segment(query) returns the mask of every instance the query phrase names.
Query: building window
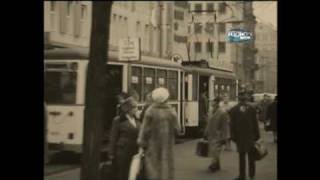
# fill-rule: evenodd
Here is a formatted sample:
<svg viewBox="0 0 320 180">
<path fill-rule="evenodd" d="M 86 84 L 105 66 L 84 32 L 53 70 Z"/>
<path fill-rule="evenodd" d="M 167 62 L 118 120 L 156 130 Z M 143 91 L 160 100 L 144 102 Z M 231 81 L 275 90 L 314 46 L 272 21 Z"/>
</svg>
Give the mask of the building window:
<svg viewBox="0 0 320 180">
<path fill-rule="evenodd" d="M 70 16 L 71 13 L 72 3 L 73 2 L 69 1 L 67 3 L 67 16 Z"/>
<path fill-rule="evenodd" d="M 138 20 L 136 23 L 136 33 L 137 37 L 140 37 L 140 33 L 141 29 L 140 31 L 141 27 L 140 23 Z"/>
<path fill-rule="evenodd" d="M 207 10 L 210 11 L 214 11 L 214 4 L 212 3 L 208 3 L 207 6 Z"/>
<path fill-rule="evenodd" d="M 220 2 L 218 10 L 220 14 L 224 14 L 226 11 L 226 6 L 225 2 L 221 3 Z"/>
<path fill-rule="evenodd" d="M 206 26 L 205 31 L 210 34 L 213 34 L 214 30 L 214 23 L 206 23 Z"/>
<path fill-rule="evenodd" d="M 225 53 L 226 49 L 226 43 L 224 42 L 219 42 L 219 53 Z"/>
<path fill-rule="evenodd" d="M 211 41 L 207 42 L 207 52 L 210 53 L 211 53 L 211 57 L 213 57 L 213 42 L 209 42 Z"/>
<path fill-rule="evenodd" d="M 201 13 L 202 9 L 202 4 L 195 4 L 195 10 L 197 13 Z"/>
<path fill-rule="evenodd" d="M 174 24 L 174 30 L 176 30 L 177 32 L 179 24 L 177 22 L 175 23 Z"/>
<path fill-rule="evenodd" d="M 201 48 L 202 45 L 201 42 L 196 42 L 194 43 L 195 49 L 196 54 L 197 53 L 201 53 L 202 49 L 201 50 L 202 46 Z"/>
<path fill-rule="evenodd" d="M 184 13 L 180 11 L 175 10 L 174 13 L 174 18 L 178 20 L 184 20 Z"/>
<path fill-rule="evenodd" d="M 87 15 L 87 9 L 86 5 L 81 5 L 81 20 L 82 20 L 86 19 Z"/>
<path fill-rule="evenodd" d="M 56 2 L 55 1 L 51 1 L 50 4 L 50 11 L 54 12 L 56 8 Z"/>
<path fill-rule="evenodd" d="M 128 24 L 127 17 L 124 17 L 124 20 L 123 24 L 124 22 L 124 26 L 123 29 L 124 27 L 124 32 L 123 37 L 127 37 L 128 35 Z"/>
<path fill-rule="evenodd" d="M 194 26 L 194 32 L 197 34 L 202 33 L 202 24 L 200 23 L 195 23 Z"/>
<path fill-rule="evenodd" d="M 136 8 L 135 6 L 135 2 L 133 2 L 135 1 L 131 2 L 131 11 L 134 12 Z"/>
<path fill-rule="evenodd" d="M 226 25 L 223 23 L 219 23 L 219 32 L 221 33 L 225 33 L 226 31 Z"/>
</svg>

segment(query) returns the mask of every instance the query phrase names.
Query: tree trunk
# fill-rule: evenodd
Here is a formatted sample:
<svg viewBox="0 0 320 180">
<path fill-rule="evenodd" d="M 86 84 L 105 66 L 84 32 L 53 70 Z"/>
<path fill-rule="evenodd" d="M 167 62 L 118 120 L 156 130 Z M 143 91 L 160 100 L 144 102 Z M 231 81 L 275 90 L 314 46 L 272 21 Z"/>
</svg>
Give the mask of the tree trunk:
<svg viewBox="0 0 320 180">
<path fill-rule="evenodd" d="M 101 158 L 101 152 L 100 154 L 102 140 L 103 114 L 104 109 L 103 104 L 103 98 L 107 82 L 104 82 L 105 66 L 107 61 L 109 33 L 110 18 L 111 14 L 112 1 L 92 1 L 92 22 L 90 46 L 89 64 L 88 67 L 86 83 L 86 96 L 85 100 L 84 123 L 83 152 L 81 174 L 81 180 L 100 180 L 99 165 Z"/>
</svg>

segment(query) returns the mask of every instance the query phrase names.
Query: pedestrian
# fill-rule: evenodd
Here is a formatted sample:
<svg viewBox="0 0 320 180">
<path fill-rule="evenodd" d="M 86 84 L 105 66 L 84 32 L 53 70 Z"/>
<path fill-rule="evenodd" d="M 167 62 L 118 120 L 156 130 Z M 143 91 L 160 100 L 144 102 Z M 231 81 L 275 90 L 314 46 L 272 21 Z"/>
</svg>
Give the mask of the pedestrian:
<svg viewBox="0 0 320 180">
<path fill-rule="evenodd" d="M 268 95 L 266 94 L 264 94 L 263 99 L 258 103 L 259 115 L 259 121 L 264 123 L 265 125 L 266 121 L 266 117 L 267 109 L 270 104 L 271 103 Z"/>
<path fill-rule="evenodd" d="M 201 136 L 203 136 L 205 127 L 206 127 L 208 111 L 209 109 L 209 102 L 208 93 L 207 91 L 203 91 L 200 96 L 199 103 L 199 125 L 200 131 L 198 135 Z"/>
<path fill-rule="evenodd" d="M 127 180 L 131 163 L 131 160 L 134 155 L 138 153 L 138 148 L 137 139 L 140 127 L 140 124 L 136 117 L 137 107 L 137 103 L 133 97 L 129 97 L 122 103 L 120 107 L 121 111 L 119 116 L 115 117 L 113 121 L 112 126 L 110 138 L 109 155 L 109 159 L 112 160 L 113 166 L 115 169 L 115 180 Z"/>
<path fill-rule="evenodd" d="M 234 180 L 244 180 L 246 177 L 246 158 L 248 155 L 249 167 L 249 175 L 251 180 L 253 180 L 255 176 L 255 168 L 254 149 L 254 145 L 260 138 L 260 134 L 257 120 L 256 111 L 252 106 L 247 103 L 248 98 L 248 94 L 245 92 L 239 92 L 239 103 L 234 107 L 230 110 L 230 114 L 231 122 L 230 120 L 231 130 L 231 138 L 236 144 L 239 155 L 239 169 L 240 175 Z"/>
<path fill-rule="evenodd" d="M 128 93 L 122 92 L 118 95 L 117 96 L 117 116 L 120 115 L 120 107 L 123 102 L 125 102 L 125 100 L 129 97 L 130 97 Z"/>
<path fill-rule="evenodd" d="M 228 113 L 229 113 L 229 112 L 232 107 L 232 106 L 229 101 L 229 97 L 227 93 L 225 94 L 224 94 L 222 98 L 223 98 L 223 101 L 220 106 L 222 108 Z M 230 118 L 228 118 L 228 122 L 227 135 L 226 147 L 225 149 L 226 151 L 230 151 L 232 150 L 231 147 L 230 131 Z"/>
<path fill-rule="evenodd" d="M 144 117 L 141 129 L 139 134 L 138 141 L 139 146 L 144 150 L 144 167 L 146 179 L 151 180 L 174 180 L 174 154 L 173 150 L 175 139 L 175 134 L 177 130 L 177 117 L 176 113 L 167 102 L 169 97 L 169 93 L 167 89 L 163 88 L 158 88 L 153 91 L 151 96 L 153 102 L 150 106 L 146 111 Z"/>
<path fill-rule="evenodd" d="M 227 112 L 223 108 L 219 107 L 220 99 L 221 98 L 215 98 L 213 101 L 211 111 L 208 116 L 208 123 L 205 132 L 209 142 L 209 153 L 212 158 L 212 163 L 209 167 L 209 169 L 213 172 L 220 170 L 220 156 L 222 147 L 225 143 L 228 137 L 228 121 L 229 117 Z"/>
<path fill-rule="evenodd" d="M 267 120 L 271 121 L 270 122 L 270 125 L 271 129 L 273 132 L 274 139 L 274 143 L 277 143 L 277 96 L 275 96 L 274 101 L 268 106 L 267 115 Z"/>
</svg>

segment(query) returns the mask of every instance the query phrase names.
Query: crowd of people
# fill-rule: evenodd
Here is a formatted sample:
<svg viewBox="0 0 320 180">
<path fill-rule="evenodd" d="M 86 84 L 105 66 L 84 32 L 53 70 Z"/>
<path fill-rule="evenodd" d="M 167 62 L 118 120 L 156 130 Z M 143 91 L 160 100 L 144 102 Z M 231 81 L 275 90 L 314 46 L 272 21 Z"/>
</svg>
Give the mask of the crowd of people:
<svg viewBox="0 0 320 180">
<path fill-rule="evenodd" d="M 137 116 L 137 101 L 133 96 L 123 93 L 118 96 L 118 115 L 113 119 L 110 141 L 110 148 L 109 157 L 112 161 L 116 180 L 128 180 L 131 162 L 134 155 L 141 152 L 144 154 L 143 165 L 143 176 L 145 180 L 174 180 L 174 153 L 173 149 L 178 127 L 177 116 L 176 112 L 168 105 L 169 93 L 167 89 L 163 88 L 158 88 L 147 95 L 147 101 L 141 114 Z M 215 172 L 221 169 L 220 164 L 220 155 L 224 146 L 226 151 L 231 151 L 231 141 L 233 141 L 236 145 L 239 156 L 239 176 L 234 180 L 242 180 L 246 179 L 246 160 L 248 156 L 249 172 L 249 176 L 251 180 L 255 179 L 255 162 L 253 150 L 254 144 L 260 140 L 260 136 L 258 120 L 268 125 L 274 133 L 275 143 L 277 139 L 277 128 L 276 123 L 277 96 L 273 102 L 269 102 L 267 96 L 256 106 L 250 105 L 251 97 L 246 91 L 238 93 L 238 103 L 234 106 L 230 105 L 228 95 L 215 98 L 211 104 L 211 107 L 206 116 L 206 127 L 203 134 L 209 143 L 209 154 L 212 160 L 208 170 Z"/>
</svg>

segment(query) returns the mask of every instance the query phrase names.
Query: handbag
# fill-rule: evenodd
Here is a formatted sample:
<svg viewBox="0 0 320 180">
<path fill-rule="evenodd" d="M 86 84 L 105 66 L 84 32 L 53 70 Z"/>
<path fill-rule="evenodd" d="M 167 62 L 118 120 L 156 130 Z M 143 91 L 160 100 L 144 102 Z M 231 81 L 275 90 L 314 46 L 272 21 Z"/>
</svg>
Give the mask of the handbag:
<svg viewBox="0 0 320 180">
<path fill-rule="evenodd" d="M 127 180 L 140 180 L 144 179 L 143 174 L 143 166 L 144 156 L 143 151 L 140 150 L 138 154 L 134 155 L 132 159 L 130 168 L 129 173 L 129 179 Z"/>
<path fill-rule="evenodd" d="M 264 146 L 260 143 L 255 143 L 254 147 L 253 148 L 254 158 L 256 161 L 259 160 L 263 159 L 268 153 L 268 151 L 265 146 Z"/>
<path fill-rule="evenodd" d="M 196 155 L 200 156 L 201 157 L 208 157 L 209 153 L 209 143 L 208 141 L 203 139 L 204 140 L 202 140 L 197 143 L 196 151 Z"/>
</svg>

